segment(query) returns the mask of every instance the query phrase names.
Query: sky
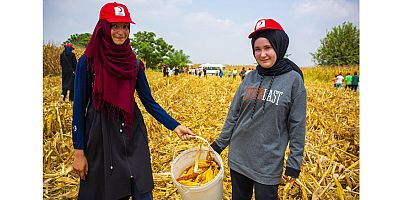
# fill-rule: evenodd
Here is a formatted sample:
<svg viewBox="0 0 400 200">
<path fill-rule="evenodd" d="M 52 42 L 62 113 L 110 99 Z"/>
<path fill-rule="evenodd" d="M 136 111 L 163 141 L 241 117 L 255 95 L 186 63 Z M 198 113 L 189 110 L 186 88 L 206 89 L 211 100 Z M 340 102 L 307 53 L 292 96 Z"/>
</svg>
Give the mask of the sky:
<svg viewBox="0 0 400 200">
<path fill-rule="evenodd" d="M 245 1 L 241 0 L 131 0 L 129 1 L 117 1 L 126 5 L 131 13 L 131 17 L 136 24 L 131 27 L 130 38 L 139 31 L 155 32 L 157 38 L 161 37 L 168 43 L 178 50 L 183 50 L 193 63 L 217 63 L 239 65 L 251 65 L 255 63 L 251 48 L 250 40 L 248 36 L 253 30 L 258 19 L 265 18 L 272 18 L 279 22 L 289 36 L 290 42 L 288 50 L 289 58 L 301 67 L 314 66 L 310 53 L 315 53 L 321 45 L 321 41 L 332 28 L 346 22 L 350 22 L 359 28 L 359 0 L 282 0 L 278 1 L 260 0 Z M 43 44 L 51 42 L 59 44 L 65 41 L 73 34 L 92 33 L 99 16 L 100 8 L 109 1 L 97 0 L 43 0 Z"/>
</svg>

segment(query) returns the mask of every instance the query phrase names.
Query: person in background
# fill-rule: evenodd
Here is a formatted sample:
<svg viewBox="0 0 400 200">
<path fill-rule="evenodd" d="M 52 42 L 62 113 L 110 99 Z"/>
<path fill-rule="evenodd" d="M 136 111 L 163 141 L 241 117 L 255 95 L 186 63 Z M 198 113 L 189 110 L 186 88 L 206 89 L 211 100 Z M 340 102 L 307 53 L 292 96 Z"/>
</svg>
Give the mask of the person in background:
<svg viewBox="0 0 400 200">
<path fill-rule="evenodd" d="M 73 45 L 68 43 L 64 45 L 64 49 L 62 53 L 60 55 L 60 64 L 62 68 L 62 93 L 60 97 L 60 101 L 63 100 L 64 102 L 67 95 L 67 91 L 69 91 L 69 102 L 73 101 L 74 97 L 74 90 L 75 70 L 77 62 L 75 54 L 72 52 L 74 49 Z"/>
<path fill-rule="evenodd" d="M 198 78 L 201 78 L 202 70 L 200 67 L 198 70 Z"/>
<path fill-rule="evenodd" d="M 176 77 L 179 73 L 179 69 L 176 65 L 174 68 L 174 74 Z"/>
<path fill-rule="evenodd" d="M 163 77 L 166 77 L 168 75 L 167 70 L 167 66 L 166 63 L 163 67 Z"/>
<path fill-rule="evenodd" d="M 169 77 L 173 75 L 175 72 L 175 68 L 173 67 L 169 68 L 168 66 L 168 72 L 169 74 L 168 75 Z"/>
<path fill-rule="evenodd" d="M 289 38 L 280 24 L 272 19 L 260 19 L 256 24 L 254 30 L 250 35 L 253 54 L 258 64 L 255 70 L 249 72 L 239 86 L 232 100 L 226 120 L 219 136 L 210 146 L 219 154 L 229 145 L 228 157 L 232 186 L 232 200 L 251 200 L 254 188 L 256 200 L 278 200 L 278 187 L 282 179 L 285 155 L 288 144 L 290 152 L 286 161 L 285 175 L 290 182 L 299 176 L 304 152 L 306 124 L 306 91 L 301 70 L 295 63 L 284 57 L 289 44 Z"/>
<path fill-rule="evenodd" d="M 204 77 L 207 78 L 207 71 L 206 67 L 203 67 L 203 69 Z"/>
<path fill-rule="evenodd" d="M 233 79 L 235 79 L 237 75 L 237 71 L 236 68 L 234 68 L 233 73 Z"/>
<path fill-rule="evenodd" d="M 359 90 L 358 89 L 359 81 L 359 77 L 357 73 L 358 72 L 354 72 L 354 76 L 353 74 L 351 84 L 352 85 L 352 89 L 355 91 Z"/>
<path fill-rule="evenodd" d="M 352 80 L 352 77 L 349 72 L 348 74 L 347 72 L 347 76 L 345 78 L 345 82 L 346 86 L 345 84 L 345 88 L 346 90 L 349 86 L 349 89 L 351 89 Z"/>
<path fill-rule="evenodd" d="M 167 74 L 167 78 L 168 77 L 171 75 L 172 71 L 168 65 L 166 70 Z"/>
<path fill-rule="evenodd" d="M 340 74 L 336 77 L 336 87 L 337 89 L 341 89 L 342 87 L 342 85 L 344 78 L 342 75 L 342 73 L 338 73 Z"/>
<path fill-rule="evenodd" d="M 331 79 L 332 83 L 333 81 L 334 88 L 336 88 L 336 84 L 337 78 L 335 78 L 339 75 L 337 74 L 334 75 L 334 78 Z"/>
<path fill-rule="evenodd" d="M 228 70 L 228 78 L 231 78 L 232 74 L 232 71 L 230 70 Z"/>
<path fill-rule="evenodd" d="M 75 88 L 75 99 L 73 107 L 72 130 L 72 136 L 74 151 L 73 169 L 78 173 L 80 180 L 78 199 L 85 200 L 127 200 L 131 198 L 137 200 L 151 200 L 154 186 L 147 132 L 143 117 L 135 99 L 135 91 L 147 111 L 167 128 L 174 131 L 181 140 L 186 140 L 195 135 L 189 129 L 182 125 L 169 115 L 153 98 L 146 76 L 143 62 L 137 58 L 129 43 L 130 24 L 134 24 L 130 17 L 130 13 L 125 5 L 116 2 L 105 4 L 100 11 L 100 16 L 89 42 L 84 53 L 79 60 L 76 71 Z"/>
<path fill-rule="evenodd" d="M 245 79 L 246 73 L 245 67 L 243 67 L 240 73 L 241 78 L 243 81 L 244 77 Z"/>
</svg>

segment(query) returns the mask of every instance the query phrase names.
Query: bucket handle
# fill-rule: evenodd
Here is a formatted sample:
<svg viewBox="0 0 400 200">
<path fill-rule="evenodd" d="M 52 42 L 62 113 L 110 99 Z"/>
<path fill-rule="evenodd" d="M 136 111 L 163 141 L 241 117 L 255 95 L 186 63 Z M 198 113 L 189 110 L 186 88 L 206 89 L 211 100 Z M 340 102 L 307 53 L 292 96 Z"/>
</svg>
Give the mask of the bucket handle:
<svg viewBox="0 0 400 200">
<path fill-rule="evenodd" d="M 201 140 L 207 144 L 212 150 L 214 154 L 216 153 L 212 147 L 211 146 L 209 142 L 205 139 L 201 137 L 196 135 L 197 136 L 191 136 L 191 138 L 196 138 Z M 174 160 L 176 155 L 176 149 L 179 144 L 181 141 L 180 139 L 175 146 L 174 148 L 173 155 L 173 159 L 171 160 Z"/>
</svg>

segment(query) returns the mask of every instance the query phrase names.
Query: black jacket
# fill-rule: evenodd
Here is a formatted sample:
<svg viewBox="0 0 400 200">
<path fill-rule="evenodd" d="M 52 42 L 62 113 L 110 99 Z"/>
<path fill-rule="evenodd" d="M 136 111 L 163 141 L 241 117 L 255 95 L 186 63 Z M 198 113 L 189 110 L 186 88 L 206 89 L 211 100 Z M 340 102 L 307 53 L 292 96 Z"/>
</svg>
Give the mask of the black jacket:
<svg viewBox="0 0 400 200">
<path fill-rule="evenodd" d="M 74 90 L 74 80 L 75 76 L 74 74 L 77 62 L 75 55 L 75 54 L 69 51 L 64 50 L 60 56 L 60 64 L 62 68 L 62 89 L 73 90 Z"/>
</svg>

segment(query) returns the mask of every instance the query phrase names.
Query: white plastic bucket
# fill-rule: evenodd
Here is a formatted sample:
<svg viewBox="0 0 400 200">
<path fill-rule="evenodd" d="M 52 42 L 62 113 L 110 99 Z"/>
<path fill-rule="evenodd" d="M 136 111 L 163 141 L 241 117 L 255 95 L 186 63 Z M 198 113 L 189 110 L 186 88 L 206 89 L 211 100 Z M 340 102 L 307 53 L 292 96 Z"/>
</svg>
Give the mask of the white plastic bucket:
<svg viewBox="0 0 400 200">
<path fill-rule="evenodd" d="M 223 164 L 222 159 L 219 154 L 214 151 L 211 155 L 219 166 L 220 170 L 213 180 L 203 185 L 199 186 L 187 186 L 183 185 L 176 180 L 183 172 L 185 168 L 193 164 L 197 153 L 199 148 L 193 148 L 184 151 L 175 158 L 175 148 L 174 151 L 174 157 L 173 161 L 171 165 L 171 174 L 174 185 L 178 188 L 178 192 L 179 192 L 183 200 L 222 200 L 223 196 L 223 186 L 224 168 Z M 205 160 L 208 152 L 210 148 L 202 148 L 200 158 L 201 160 Z M 204 139 L 198 136 L 194 137 L 200 139 L 205 142 L 210 146 L 210 144 Z"/>
</svg>

